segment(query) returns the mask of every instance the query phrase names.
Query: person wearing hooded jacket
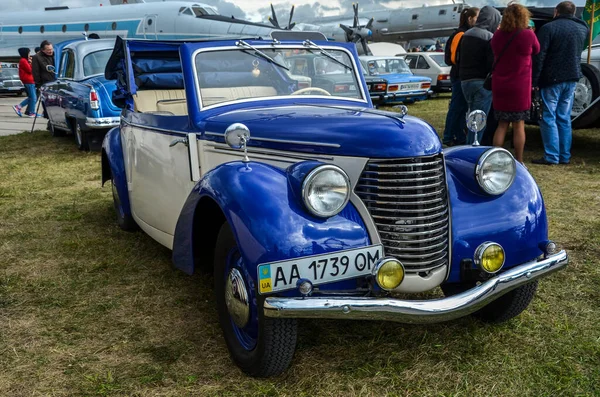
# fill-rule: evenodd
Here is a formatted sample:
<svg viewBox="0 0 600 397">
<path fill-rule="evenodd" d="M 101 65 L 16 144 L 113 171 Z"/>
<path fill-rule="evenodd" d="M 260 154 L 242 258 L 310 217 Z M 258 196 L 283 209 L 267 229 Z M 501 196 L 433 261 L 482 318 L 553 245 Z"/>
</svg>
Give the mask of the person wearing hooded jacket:
<svg viewBox="0 0 600 397">
<path fill-rule="evenodd" d="M 477 110 L 481 110 L 488 114 L 490 109 L 492 100 L 491 91 L 486 90 L 483 86 L 485 79 L 492 68 L 494 61 L 494 56 L 491 46 L 491 40 L 501 21 L 501 13 L 492 6 L 486 6 L 481 9 L 475 26 L 466 32 L 463 36 L 460 46 L 459 73 L 459 77 L 461 81 L 461 87 L 470 112 Z M 473 143 L 475 139 L 474 134 L 469 131 L 467 138 L 467 144 Z M 478 140 L 481 140 L 484 131 L 478 133 Z"/>
<path fill-rule="evenodd" d="M 475 7 L 470 7 L 462 10 L 460 17 L 460 26 L 451 35 L 446 42 L 445 51 L 445 63 L 451 66 L 450 77 L 452 86 L 451 97 L 443 134 L 443 144 L 448 146 L 459 145 L 464 145 L 466 138 L 465 132 L 466 128 L 465 116 L 468 110 L 468 106 L 464 97 L 461 87 L 458 70 L 459 50 L 461 41 L 464 33 L 475 25 L 479 12 L 479 8 Z"/>
<path fill-rule="evenodd" d="M 575 87 L 582 75 L 581 70 L 581 56 L 586 38 L 589 32 L 587 24 L 575 16 L 576 6 L 570 1 L 563 1 L 556 6 L 553 20 L 541 27 L 538 33 L 538 38 L 541 49 L 534 61 L 533 70 L 533 86 L 539 88 L 543 104 L 542 117 L 539 124 L 545 153 L 544 157 L 531 161 L 536 164 L 550 165 L 555 164 L 569 164 L 571 155 L 570 151 L 572 140 L 571 117 Z"/>
<path fill-rule="evenodd" d="M 19 64 L 19 77 L 25 88 L 28 97 L 18 105 L 12 106 L 18 116 L 22 117 L 22 108 L 27 105 L 25 113 L 27 117 L 35 117 L 35 106 L 37 99 L 35 84 L 32 72 L 30 52 L 30 48 L 19 48 L 18 51 L 21 57 Z"/>
</svg>

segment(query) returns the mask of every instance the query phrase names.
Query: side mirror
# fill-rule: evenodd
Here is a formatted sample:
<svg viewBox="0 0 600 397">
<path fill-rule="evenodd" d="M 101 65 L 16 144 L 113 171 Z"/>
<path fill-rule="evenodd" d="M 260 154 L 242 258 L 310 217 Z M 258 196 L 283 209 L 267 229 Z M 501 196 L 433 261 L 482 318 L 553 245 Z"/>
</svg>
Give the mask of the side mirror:
<svg viewBox="0 0 600 397">
<path fill-rule="evenodd" d="M 234 123 L 227 128 L 225 132 L 225 141 L 231 148 L 240 150 L 240 149 L 244 151 L 244 157 L 243 161 L 248 164 L 249 160 L 247 154 L 247 143 L 250 139 L 250 132 L 247 126 L 243 124 L 239 123 Z"/>
<path fill-rule="evenodd" d="M 474 139 L 473 146 L 478 146 L 480 145 L 477 138 L 478 133 L 486 128 L 487 117 L 485 112 L 481 110 L 476 110 L 469 113 L 466 117 L 466 125 L 469 131 L 473 133 L 475 137 Z"/>
</svg>

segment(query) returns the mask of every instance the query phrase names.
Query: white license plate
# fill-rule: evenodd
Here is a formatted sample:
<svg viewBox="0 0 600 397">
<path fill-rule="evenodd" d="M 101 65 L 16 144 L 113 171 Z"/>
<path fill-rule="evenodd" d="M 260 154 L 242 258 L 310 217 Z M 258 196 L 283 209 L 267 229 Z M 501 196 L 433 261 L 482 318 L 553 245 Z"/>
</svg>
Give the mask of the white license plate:
<svg viewBox="0 0 600 397">
<path fill-rule="evenodd" d="M 363 275 L 370 274 L 377 261 L 383 257 L 383 249 L 381 245 L 375 245 L 367 247 L 334 252 L 329 254 L 305 257 L 270 263 L 260 264 L 258 268 L 259 290 L 261 294 L 293 289 L 299 279 L 307 279 L 316 285 L 353 278 Z"/>
<path fill-rule="evenodd" d="M 10 90 L 17 91 L 22 89 L 24 88 L 18 87 L 7 87 L 9 91 Z"/>
<path fill-rule="evenodd" d="M 410 90 L 419 89 L 420 87 L 420 83 L 413 83 L 409 84 L 404 84 L 400 85 L 400 90 Z"/>
</svg>

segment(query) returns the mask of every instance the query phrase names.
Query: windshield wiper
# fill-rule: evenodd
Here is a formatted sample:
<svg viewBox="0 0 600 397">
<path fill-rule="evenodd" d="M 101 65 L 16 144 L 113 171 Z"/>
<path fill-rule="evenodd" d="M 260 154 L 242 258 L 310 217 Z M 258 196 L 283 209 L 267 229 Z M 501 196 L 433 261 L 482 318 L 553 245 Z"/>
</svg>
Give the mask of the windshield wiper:
<svg viewBox="0 0 600 397">
<path fill-rule="evenodd" d="M 305 40 L 303 43 L 304 46 L 316 48 L 317 49 L 324 55 L 338 64 L 344 67 L 349 70 L 352 70 L 352 68 L 336 58 L 328 52 L 316 44 L 309 40 Z"/>
<path fill-rule="evenodd" d="M 284 70 L 290 71 L 290 69 L 285 65 L 278 62 L 271 57 L 260 50 L 250 45 L 244 41 L 240 40 L 236 42 L 236 46 L 241 47 L 247 50 L 252 50 L 254 51 L 256 55 L 258 55 L 263 58 L 280 67 L 286 69 Z"/>
</svg>

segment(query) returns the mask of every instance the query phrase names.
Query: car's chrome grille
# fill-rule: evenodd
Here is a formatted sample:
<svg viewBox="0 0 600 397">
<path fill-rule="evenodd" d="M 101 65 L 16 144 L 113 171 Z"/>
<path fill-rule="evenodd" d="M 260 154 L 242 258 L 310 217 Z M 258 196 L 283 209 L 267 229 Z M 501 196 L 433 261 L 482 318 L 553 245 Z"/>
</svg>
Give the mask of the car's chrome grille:
<svg viewBox="0 0 600 397">
<path fill-rule="evenodd" d="M 449 250 L 449 230 L 450 218 L 443 160 L 441 154 L 436 156 L 405 159 L 381 160 L 370 160 L 363 171 L 356 187 L 355 192 L 365 203 L 376 225 L 386 253 L 399 259 L 410 273 L 425 272 L 448 264 Z"/>
<path fill-rule="evenodd" d="M 22 83 L 18 80 L 5 80 L 4 83 L 4 87 L 18 87 L 22 86 Z"/>
</svg>

